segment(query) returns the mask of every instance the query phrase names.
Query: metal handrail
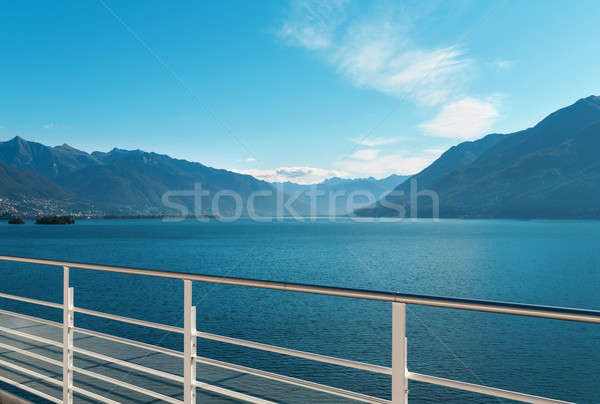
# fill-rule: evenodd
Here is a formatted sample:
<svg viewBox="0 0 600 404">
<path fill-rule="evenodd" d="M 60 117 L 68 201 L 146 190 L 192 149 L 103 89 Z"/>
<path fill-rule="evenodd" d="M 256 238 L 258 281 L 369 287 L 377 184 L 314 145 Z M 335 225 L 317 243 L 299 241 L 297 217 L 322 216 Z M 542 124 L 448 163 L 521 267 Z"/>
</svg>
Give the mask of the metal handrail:
<svg viewBox="0 0 600 404">
<path fill-rule="evenodd" d="M 71 380 L 73 371 L 168 402 L 177 403 L 183 402 L 168 396 L 79 368 L 73 366 L 72 359 L 73 352 L 94 357 L 184 384 L 184 404 L 195 403 L 195 389 L 198 388 L 253 403 L 271 403 L 266 400 L 197 381 L 195 374 L 196 363 L 204 363 L 232 370 L 237 369 L 246 373 L 344 397 L 372 403 L 406 404 L 408 400 L 407 380 L 412 380 L 531 403 L 566 403 L 568 402 L 411 372 L 406 367 L 406 304 L 410 304 L 582 322 L 600 324 L 600 311 L 525 304 L 385 292 L 314 285 L 156 270 L 0 255 L 0 260 L 64 267 L 63 304 L 48 302 L 0 293 L 0 298 L 4 298 L 63 310 L 63 323 L 58 323 L 2 310 L 0 312 L 31 320 L 43 322 L 63 328 L 63 343 L 1 327 L 1 331 L 51 345 L 63 347 L 63 382 L 53 379 L 48 381 L 63 386 L 63 400 L 55 399 L 50 401 L 67 404 L 71 404 L 73 392 L 110 404 L 115 401 L 73 385 Z M 392 337 L 392 368 L 284 348 L 198 331 L 195 324 L 196 314 L 191 298 L 193 281 L 315 294 L 390 302 L 393 308 Z M 73 268 L 183 280 L 184 286 L 184 328 L 139 320 L 76 307 L 73 303 L 73 289 L 69 285 L 69 268 Z M 196 355 L 196 337 L 292 356 L 353 368 L 392 375 L 392 401 L 382 399 L 259 370 L 200 357 Z M 125 365 L 124 361 L 75 347 L 72 341 L 72 332 L 82 332 L 99 337 L 181 357 L 184 361 L 184 378 L 138 365 Z M 75 312 L 182 334 L 184 338 L 184 353 L 172 350 L 76 327 L 72 321 Z M 50 379 L 33 371 L 3 362 L 1 364 L 31 375 Z M 12 382 L 16 387 L 23 387 L 18 383 Z M 42 397 L 48 396 L 40 392 Z M 37 393 L 27 388 L 29 392 Z"/>
<path fill-rule="evenodd" d="M 391 375 L 393 370 L 388 367 L 361 362 L 318 354 L 270 345 L 236 338 L 228 337 L 210 333 L 197 331 L 196 336 L 205 339 L 241 346 L 294 357 L 350 368 L 376 373 Z"/>
<path fill-rule="evenodd" d="M 288 291 L 389 302 L 478 311 L 581 322 L 586 322 L 600 324 L 600 311 L 550 306 L 493 301 L 445 297 L 356 289 L 287 282 L 281 282 L 243 278 L 188 273 L 117 266 L 113 266 L 64 261 L 0 255 L 0 260 L 84 269 L 99 271 L 138 275 L 230 285 L 234 285 L 258 288 Z"/>
</svg>

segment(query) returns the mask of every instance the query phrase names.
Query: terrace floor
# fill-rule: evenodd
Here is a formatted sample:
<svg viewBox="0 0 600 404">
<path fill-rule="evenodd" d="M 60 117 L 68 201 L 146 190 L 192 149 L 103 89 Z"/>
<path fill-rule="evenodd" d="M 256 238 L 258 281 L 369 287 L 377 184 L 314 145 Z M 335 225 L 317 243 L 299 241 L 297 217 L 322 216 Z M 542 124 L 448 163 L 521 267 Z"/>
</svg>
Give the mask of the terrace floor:
<svg viewBox="0 0 600 404">
<path fill-rule="evenodd" d="M 283 403 L 354 403 L 361 402 L 249 374 L 243 372 L 203 363 L 198 363 L 197 368 L 197 380 L 208 385 L 247 395 L 270 402 Z M 182 360 L 168 355 L 86 334 L 74 333 L 74 343 L 76 347 L 132 364 L 141 365 L 177 376 L 182 376 Z M 62 362 L 62 351 L 59 347 L 0 330 L 0 359 L 58 380 L 62 380 L 62 367 L 39 360 L 13 350 L 15 348 Z M 76 352 L 73 366 L 155 392 L 176 400 L 183 400 L 182 383 L 147 374 L 118 364 L 96 359 Z M 158 403 L 164 401 L 75 371 L 74 385 L 114 401 L 127 404 Z M 0 327 L 58 342 L 62 342 L 62 329 L 46 324 L 13 316 L 3 311 L 0 315 Z M 58 399 L 62 398 L 61 387 L 25 374 L 0 364 L 0 379 L 4 377 L 43 392 Z M 197 388 L 197 402 L 213 404 L 231 404 L 245 401 Z M 97 401 L 75 393 L 75 403 L 96 403 Z M 38 402 L 46 402 L 42 399 Z"/>
</svg>

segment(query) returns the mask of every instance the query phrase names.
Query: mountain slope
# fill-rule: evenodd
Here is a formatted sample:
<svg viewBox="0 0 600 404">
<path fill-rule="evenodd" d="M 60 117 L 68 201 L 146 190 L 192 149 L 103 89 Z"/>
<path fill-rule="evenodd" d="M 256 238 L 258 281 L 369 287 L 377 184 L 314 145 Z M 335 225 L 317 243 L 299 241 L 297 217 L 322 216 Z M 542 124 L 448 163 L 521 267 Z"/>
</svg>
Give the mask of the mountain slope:
<svg viewBox="0 0 600 404">
<path fill-rule="evenodd" d="M 96 152 L 89 154 L 66 145 L 50 147 L 16 137 L 9 141 L 0 143 L 0 161 L 30 173 L 38 174 L 56 183 L 55 187 L 71 191 L 72 195 L 99 204 L 107 213 L 164 213 L 209 214 L 218 207 L 222 215 L 236 214 L 236 208 L 243 205 L 242 214 L 247 215 L 253 213 L 248 210 L 248 201 L 253 202 L 254 211 L 260 215 L 276 215 L 280 213 L 277 208 L 278 201 L 286 201 L 286 197 L 268 183 L 247 175 L 211 168 L 198 163 L 174 159 L 168 156 L 136 150 L 126 150 L 114 149 L 108 153 Z M 200 200 L 202 205 L 199 212 L 195 212 L 194 190 L 197 184 L 210 193 Z M 162 199 L 164 194 L 169 192 L 174 194 L 169 201 L 183 205 L 186 209 L 165 206 Z M 212 197 L 220 191 L 228 191 L 231 195 L 221 195 L 213 205 Z M 304 205 L 300 202 L 300 208 L 305 212 Z M 242 203 L 235 202 L 238 195 Z"/>
<path fill-rule="evenodd" d="M 396 216 L 399 212 L 392 206 L 408 206 L 409 198 L 411 191 L 411 184 L 414 184 L 416 190 L 422 190 L 431 189 L 436 182 L 449 173 L 462 169 L 477 160 L 482 154 L 509 135 L 495 134 L 490 134 L 481 139 L 474 141 L 467 141 L 452 147 L 445 152 L 429 166 L 403 182 L 393 190 L 393 195 L 389 195 L 384 198 L 373 206 L 363 208 L 359 209 L 354 212 L 357 216 L 373 216 L 377 217 L 382 216 Z"/>
<path fill-rule="evenodd" d="M 244 206 L 243 214 L 248 214 L 247 203 L 251 195 L 256 192 L 269 193 L 269 196 L 260 196 L 253 199 L 256 212 L 262 215 L 275 215 L 277 198 L 285 199 L 275 188 L 268 183 L 258 180 L 253 177 L 213 168 L 197 163 L 170 158 L 169 156 L 139 151 L 128 151 L 116 149 L 108 153 L 93 153 L 93 157 L 99 160 L 102 164 L 87 167 L 72 173 L 57 178 L 58 183 L 78 194 L 99 202 L 107 203 L 122 207 L 131 207 L 143 211 L 166 211 L 162 198 L 165 193 L 169 192 L 173 193 L 171 200 L 186 206 L 188 214 L 200 214 L 217 213 L 215 207 L 218 206 L 222 215 L 233 215 L 237 206 L 233 197 L 225 196 L 219 199 L 213 207 L 212 197 L 219 191 L 230 191 L 238 194 Z M 210 194 L 201 199 L 202 207 L 200 212 L 195 212 L 193 192 L 197 184 Z"/>
<path fill-rule="evenodd" d="M 534 127 L 509 137 L 487 151 L 477 160 L 463 169 L 454 172 L 439 180 L 433 187 L 440 195 L 441 215 L 452 216 L 576 218 L 581 217 L 600 217 L 600 166 L 597 155 L 600 145 L 600 97 L 588 97 L 550 115 Z"/>
<path fill-rule="evenodd" d="M 0 197 L 11 199 L 31 199 L 31 198 L 60 200 L 71 199 L 74 195 L 51 181 L 36 174 L 10 166 L 0 161 Z"/>
<path fill-rule="evenodd" d="M 419 185 L 419 189 L 427 188 L 436 191 L 439 197 L 440 217 L 504 217 L 527 218 L 577 218 L 600 217 L 600 162 L 596 154 L 600 147 L 600 97 L 591 96 L 553 113 L 532 128 L 504 136 L 485 149 L 471 162 L 463 166 L 448 167 L 446 172 Z M 383 205 L 394 203 L 410 207 L 410 199 L 405 196 L 388 197 L 372 208 L 356 212 L 363 216 L 392 216 L 397 212 Z M 420 198 L 415 209 L 421 217 L 432 217 L 432 203 L 430 198 Z M 429 170 L 445 157 L 446 153 L 423 172 Z M 486 140 L 488 136 L 474 143 Z M 405 187 L 396 189 L 406 191 Z"/>
<path fill-rule="evenodd" d="M 33 172 L 46 178 L 53 179 L 88 166 L 100 163 L 89 154 L 66 145 L 51 147 L 46 146 L 39 143 L 27 141 L 17 136 L 11 140 L 6 142 L 0 142 L 0 161 L 12 166 Z"/>
</svg>

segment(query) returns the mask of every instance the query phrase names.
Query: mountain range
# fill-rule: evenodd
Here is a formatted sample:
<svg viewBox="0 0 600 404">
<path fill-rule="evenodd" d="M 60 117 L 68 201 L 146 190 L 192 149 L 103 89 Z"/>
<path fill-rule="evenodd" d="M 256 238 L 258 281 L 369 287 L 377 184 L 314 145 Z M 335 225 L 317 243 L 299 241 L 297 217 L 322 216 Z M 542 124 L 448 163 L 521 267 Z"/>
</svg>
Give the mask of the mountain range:
<svg viewBox="0 0 600 404">
<path fill-rule="evenodd" d="M 433 199 L 428 196 L 419 197 L 416 204 L 410 197 L 412 183 L 415 191 L 433 190 L 439 198 L 439 217 L 524 218 L 600 218 L 600 160 L 598 152 L 600 148 L 600 97 L 590 96 L 551 114 L 531 128 L 510 134 L 492 134 L 475 141 L 464 142 L 448 150 L 428 167 L 400 185 L 391 193 L 372 206 L 356 210 L 354 215 L 383 217 L 402 215 L 412 211 L 418 217 L 431 217 L 434 205 Z"/>
<path fill-rule="evenodd" d="M 113 149 L 109 152 L 87 153 L 66 145 L 51 147 L 17 137 L 0 144 L 0 211 L 33 214 L 59 213 L 86 214 L 213 214 L 212 197 L 231 190 L 241 197 L 243 208 L 241 215 L 248 215 L 249 196 L 255 193 L 263 194 L 253 200 L 254 211 L 261 216 L 282 215 L 281 205 L 287 203 L 300 215 L 344 215 L 386 217 L 412 215 L 431 218 L 434 206 L 430 191 L 434 191 L 439 203 L 439 217 L 508 218 L 600 218 L 600 160 L 597 152 L 600 148 L 600 97 L 590 96 L 551 114 L 532 128 L 509 134 L 490 134 L 478 140 L 464 142 L 450 148 L 428 167 L 410 178 L 395 175 L 379 180 L 373 178 L 353 179 L 332 178 L 319 184 L 271 183 L 250 176 L 145 151 Z M 219 213 L 235 216 L 237 204 L 233 198 L 226 194 L 218 200 Z M 208 194 L 201 199 L 201 209 L 197 209 L 192 195 L 198 183 Z M 165 205 L 162 197 L 170 192 L 170 207 Z M 410 197 L 412 191 L 423 194 L 415 200 Z"/>
<path fill-rule="evenodd" d="M 253 200 L 254 212 L 261 216 L 285 215 L 290 212 L 281 209 L 282 205 L 289 202 L 294 212 L 304 216 L 311 214 L 328 214 L 328 200 L 319 197 L 317 212 L 310 210 L 310 199 L 305 195 L 310 187 L 291 183 L 271 183 L 259 180 L 251 176 L 206 166 L 202 164 L 172 158 L 166 155 L 135 150 L 114 149 L 109 152 L 99 152 L 87 153 L 67 145 L 51 147 L 16 137 L 0 144 L 0 203 L 0 213 L 8 211 L 30 215 L 53 213 L 129 215 L 150 214 L 214 214 L 213 197 L 220 192 L 234 192 L 241 197 L 243 210 L 238 214 L 249 215 L 248 202 L 251 194 L 258 193 Z M 370 191 L 377 197 L 391 190 L 403 180 L 399 175 L 380 180 L 372 178 L 355 180 L 335 178 L 314 186 L 327 195 L 334 190 L 348 194 L 357 189 Z M 219 215 L 236 216 L 236 203 L 233 198 L 226 195 L 218 199 Z M 192 194 L 198 183 L 207 194 L 201 198 L 202 207 L 198 212 Z M 366 206 L 370 201 L 358 196 L 354 206 Z M 163 194 L 170 192 L 171 209 L 163 203 Z M 339 208 L 335 212 L 339 215 L 347 212 L 344 199 Z M 290 200 L 289 194 L 299 191 L 303 194 Z M 173 204 L 184 206 L 184 211 Z M 6 209 L 9 201 L 11 209 Z"/>
<path fill-rule="evenodd" d="M 253 192 L 268 191 L 271 195 L 254 199 L 254 211 L 261 215 L 274 215 L 278 198 L 286 199 L 270 184 L 250 176 L 213 168 L 197 163 L 175 159 L 165 155 L 137 150 L 132 151 L 117 149 L 107 152 L 94 152 L 90 154 L 66 145 L 51 147 L 16 137 L 9 141 L 0 143 L 0 197 L 18 201 L 40 202 L 43 206 L 63 207 L 68 205 L 74 213 L 139 214 L 212 214 L 211 196 L 222 190 L 235 191 L 244 200 Z M 218 198 L 220 213 L 228 215 L 235 213 L 235 201 L 230 197 Z M 208 194 L 202 198 L 201 209 L 197 209 L 192 195 L 198 183 Z M 169 201 L 185 207 L 185 209 L 168 209 L 161 199 L 167 191 L 174 192 Z"/>
<path fill-rule="evenodd" d="M 378 180 L 373 177 L 353 179 L 348 179 L 336 177 L 325 180 L 317 184 L 306 185 L 289 182 L 277 182 L 273 183 L 279 190 L 292 198 L 298 194 L 298 203 L 305 208 L 312 209 L 311 214 L 319 216 L 333 216 L 346 215 L 352 212 L 358 207 L 368 206 L 376 200 L 387 194 L 409 177 L 394 174 Z"/>
</svg>

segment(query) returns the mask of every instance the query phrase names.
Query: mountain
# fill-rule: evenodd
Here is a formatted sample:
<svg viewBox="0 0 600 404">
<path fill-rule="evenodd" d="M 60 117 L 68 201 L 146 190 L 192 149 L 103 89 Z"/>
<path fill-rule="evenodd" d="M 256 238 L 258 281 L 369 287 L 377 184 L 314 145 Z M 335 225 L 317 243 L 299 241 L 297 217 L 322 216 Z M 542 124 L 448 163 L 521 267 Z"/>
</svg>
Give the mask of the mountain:
<svg viewBox="0 0 600 404">
<path fill-rule="evenodd" d="M 10 166 L 0 161 L 0 216 L 10 216 L 16 214 L 32 217 L 42 214 L 80 213 L 86 214 L 93 209 L 93 205 L 82 199 L 48 179 L 31 172 Z"/>
<path fill-rule="evenodd" d="M 45 199 L 62 200 L 75 198 L 75 196 L 55 183 L 34 173 L 10 166 L 0 161 L 0 197 L 10 199 Z"/>
<path fill-rule="evenodd" d="M 419 173 L 411 178 L 417 181 L 419 189 L 427 189 L 437 182 L 441 178 L 448 173 L 464 168 L 479 158 L 485 151 L 494 146 L 506 136 L 501 134 L 490 134 L 481 139 L 474 141 L 467 141 L 452 147 L 445 152 L 435 161 L 429 166 Z M 407 182 L 400 188 L 408 193 L 410 184 Z"/>
<path fill-rule="evenodd" d="M 289 202 L 300 215 L 312 213 L 317 215 L 344 214 L 361 205 L 369 207 L 355 210 L 356 216 L 398 216 L 403 208 L 421 217 L 431 217 L 433 207 L 431 197 L 424 195 L 415 202 L 410 197 L 411 191 L 435 191 L 439 202 L 439 215 L 444 217 L 529 218 L 600 218 L 600 160 L 597 156 L 600 145 L 600 97 L 590 96 L 553 113 L 531 128 L 508 134 L 492 134 L 475 141 L 462 143 L 451 148 L 427 168 L 405 181 L 403 177 L 392 176 L 382 180 L 371 178 L 353 180 L 334 178 L 312 186 L 287 183 L 270 184 L 250 176 L 212 168 L 204 165 L 144 151 L 114 149 L 108 153 L 96 152 L 89 154 L 66 145 L 50 147 L 17 137 L 0 145 L 0 209 L 6 210 L 6 201 L 15 201 L 31 211 L 71 209 L 109 213 L 183 213 L 182 206 L 190 213 L 211 214 L 217 206 L 221 214 L 236 215 L 237 197 L 244 207 L 240 214 L 249 215 L 248 202 L 253 201 L 255 213 L 262 216 L 287 214 L 277 208 Z M 200 199 L 203 208 L 196 213 L 193 193 L 198 183 L 209 194 Z M 365 195 L 379 196 L 386 194 L 377 202 Z M 214 196 L 221 196 L 214 207 L 211 202 Z M 169 207 L 162 202 L 165 195 L 169 196 Z"/>
<path fill-rule="evenodd" d="M 50 147 L 17 137 L 0 145 L 0 159 L 5 165 L 31 174 L 35 174 L 47 180 L 44 185 L 64 190 L 74 197 L 86 200 L 102 209 L 104 213 L 133 214 L 139 213 L 212 214 L 217 205 L 222 215 L 234 215 L 238 205 L 243 208 L 240 214 L 249 216 L 248 203 L 252 198 L 254 213 L 263 216 L 278 215 L 277 205 L 280 200 L 284 202 L 288 199 L 270 184 L 250 176 L 213 168 L 197 163 L 175 159 L 165 155 L 135 150 L 114 149 L 108 153 L 96 152 L 89 154 L 66 145 Z M 201 209 L 197 212 L 193 194 L 197 183 L 209 194 L 198 199 L 201 203 Z M 232 192 L 240 197 L 241 204 L 237 203 L 233 196 L 221 193 L 213 206 L 213 197 L 220 191 Z M 162 198 L 169 190 L 170 208 L 164 205 Z M 57 201 L 63 200 L 57 195 Z"/>
<path fill-rule="evenodd" d="M 439 197 L 440 217 L 536 218 L 600 218 L 600 161 L 596 155 L 600 147 L 600 97 L 590 96 L 551 114 L 532 128 L 506 135 L 490 135 L 475 142 L 458 145 L 455 149 L 462 150 L 480 142 L 481 147 L 471 160 L 447 159 L 451 149 L 430 166 L 412 178 L 417 180 L 419 190 L 428 189 L 435 191 Z M 405 191 L 405 195 L 389 196 L 372 207 L 354 212 L 360 216 L 393 216 L 398 213 L 389 204 L 397 204 L 410 208 L 409 188 L 410 181 L 394 191 Z M 432 207 L 431 198 L 419 198 L 417 206 L 412 208 L 422 217 L 431 217 Z M 436 174 L 428 177 L 427 172 Z"/>
<path fill-rule="evenodd" d="M 92 153 L 102 164 L 87 167 L 59 178 L 57 182 L 77 194 L 97 201 L 119 206 L 134 206 L 140 210 L 157 209 L 164 208 L 162 197 L 168 191 L 174 192 L 172 200 L 187 207 L 190 214 L 194 213 L 194 201 L 192 195 L 179 195 L 183 191 L 189 193 L 195 189 L 196 184 L 201 185 L 202 189 L 211 193 L 202 199 L 202 210 L 198 214 L 207 214 L 212 213 L 211 197 L 221 191 L 234 191 L 240 196 L 245 206 L 251 194 L 257 192 L 271 193 L 271 196 L 259 197 L 254 200 L 256 212 L 262 215 L 275 215 L 278 191 L 268 183 L 250 176 L 213 168 L 197 163 L 172 158 L 166 155 L 144 152 L 139 150 L 129 151 L 115 149 L 108 153 Z M 235 203 L 232 197 L 222 197 L 219 202 L 221 213 L 229 215 L 234 214 Z M 244 210 L 244 214 L 250 213 Z"/>
<path fill-rule="evenodd" d="M 58 177 L 85 167 L 99 163 L 95 158 L 87 153 L 71 147 L 65 144 L 61 146 L 49 147 L 39 143 L 27 141 L 18 136 L 7 142 L 0 142 L 0 161 L 12 166 L 33 172 L 49 179 L 54 179 Z"/>
<path fill-rule="evenodd" d="M 508 135 L 498 134 L 490 134 L 481 139 L 473 141 L 466 141 L 450 148 L 429 166 L 424 169 L 420 172 L 404 180 L 400 185 L 393 189 L 395 195 L 386 195 L 381 201 L 368 207 L 357 209 L 354 213 L 359 216 L 363 216 L 367 217 L 372 216 L 376 217 L 383 216 L 397 216 L 398 210 L 388 206 L 399 206 L 408 207 L 409 203 L 407 196 L 411 194 L 411 185 L 414 186 L 416 191 L 431 189 L 438 180 L 450 173 L 465 167 L 477 160 L 483 153 Z"/>
<path fill-rule="evenodd" d="M 372 177 L 367 178 L 347 179 L 336 177 L 329 179 L 317 184 L 309 185 L 298 184 L 289 182 L 279 182 L 273 184 L 293 199 L 298 194 L 297 200 L 309 208 L 313 206 L 312 215 L 329 216 L 344 215 L 361 206 L 366 206 L 388 193 L 408 178 L 408 176 L 391 175 L 379 180 Z"/>
</svg>

